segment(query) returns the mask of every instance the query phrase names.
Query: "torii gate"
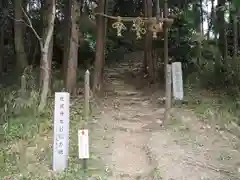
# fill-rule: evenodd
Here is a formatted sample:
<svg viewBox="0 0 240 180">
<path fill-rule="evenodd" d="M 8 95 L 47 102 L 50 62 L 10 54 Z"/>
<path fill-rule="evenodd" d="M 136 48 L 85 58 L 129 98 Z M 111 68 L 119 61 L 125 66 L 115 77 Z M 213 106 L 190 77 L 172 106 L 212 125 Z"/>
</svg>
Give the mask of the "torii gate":
<svg viewBox="0 0 240 180">
<path fill-rule="evenodd" d="M 151 31 L 153 34 L 153 38 L 157 38 L 157 34 L 164 29 L 164 53 L 165 75 L 165 98 L 166 96 L 165 105 L 165 120 L 169 119 L 169 111 L 171 107 L 171 70 L 169 66 L 168 47 L 168 28 L 170 28 L 173 22 L 173 18 L 169 18 L 168 0 L 164 0 L 164 15 L 160 16 L 160 0 L 156 0 L 156 4 L 157 8 L 156 17 L 127 17 L 113 16 L 105 14 L 105 0 L 98 0 L 98 12 L 93 14 L 97 19 L 97 23 L 105 24 L 105 18 L 112 19 L 116 21 L 112 24 L 112 28 L 116 29 L 117 33 L 117 36 L 122 36 L 122 32 L 127 29 L 123 22 L 132 22 L 133 24 L 131 30 L 136 33 L 136 38 L 139 39 L 148 31 Z M 105 33 L 103 29 L 99 29 L 97 36 L 96 49 L 95 66 L 94 79 L 93 88 L 93 92 L 96 92 L 97 88 L 99 90 L 101 89 L 103 69 L 104 63 L 104 42 L 102 42 L 101 36 L 105 37 Z M 149 24 L 148 28 L 145 27 L 145 24 Z"/>
</svg>

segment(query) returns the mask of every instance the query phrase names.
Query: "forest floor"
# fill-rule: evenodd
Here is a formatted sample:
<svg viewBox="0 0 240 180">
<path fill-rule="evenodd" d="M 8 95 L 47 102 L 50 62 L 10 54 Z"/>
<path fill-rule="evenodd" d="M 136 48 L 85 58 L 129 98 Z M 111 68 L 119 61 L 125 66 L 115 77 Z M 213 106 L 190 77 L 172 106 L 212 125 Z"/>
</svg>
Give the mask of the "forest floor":
<svg viewBox="0 0 240 180">
<path fill-rule="evenodd" d="M 6 180 L 21 180 L 25 179 L 38 180 L 47 180 L 54 179 L 59 180 L 94 179 L 117 180 L 205 180 L 240 180 L 240 128 L 231 120 L 235 118 L 227 110 L 219 108 L 218 99 L 226 106 L 219 94 L 216 95 L 206 91 L 196 92 L 185 92 L 187 104 L 174 105 L 171 111 L 171 118 L 162 126 L 164 108 L 162 87 L 149 87 L 142 76 L 135 76 L 129 72 L 129 63 L 122 63 L 117 66 L 106 69 L 106 75 L 105 94 L 92 105 L 92 119 L 88 123 L 90 139 L 90 158 L 88 162 L 88 172 L 85 178 L 81 166 L 81 162 L 78 158 L 77 130 L 82 127 L 82 115 L 83 95 L 74 100 L 71 107 L 69 168 L 65 173 L 56 176 L 51 170 L 52 152 L 52 137 L 53 133 L 52 114 L 53 109 L 51 103 L 49 111 L 43 116 L 36 117 L 23 115 L 11 119 L 7 134 L 9 141 L 4 144 L 0 143 L 0 178 Z"/>
<path fill-rule="evenodd" d="M 164 117 L 164 106 L 161 102 L 164 93 L 153 88 L 136 86 L 144 82 L 143 78 L 138 79 L 128 75 L 128 64 L 121 64 L 113 69 L 110 68 L 106 70 L 107 74 L 106 96 L 101 101 L 101 105 L 97 108 L 98 114 L 95 114 L 95 122 L 92 143 L 93 153 L 99 155 L 106 166 L 109 176 L 108 180 L 134 180 L 138 179 L 153 180 L 204 180 L 235 180 L 240 179 L 240 138 L 229 131 L 223 129 L 218 120 L 210 119 L 201 120 L 190 108 L 175 106 L 171 112 L 171 119 L 162 126 L 162 122 Z M 227 127 L 233 126 L 239 130 L 238 127 L 229 123 Z"/>
</svg>

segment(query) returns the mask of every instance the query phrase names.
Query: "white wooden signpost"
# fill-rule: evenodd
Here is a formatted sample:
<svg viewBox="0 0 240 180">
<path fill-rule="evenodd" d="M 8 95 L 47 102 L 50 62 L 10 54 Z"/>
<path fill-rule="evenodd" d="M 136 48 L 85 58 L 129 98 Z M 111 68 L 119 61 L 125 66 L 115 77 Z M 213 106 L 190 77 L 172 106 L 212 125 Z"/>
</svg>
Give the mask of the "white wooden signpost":
<svg viewBox="0 0 240 180">
<path fill-rule="evenodd" d="M 70 97 L 69 93 L 65 92 L 56 92 L 55 94 L 55 98 L 54 119 L 54 132 L 53 153 L 53 171 L 57 172 L 62 171 L 66 169 L 68 165 L 68 161 L 69 141 L 69 105 Z"/>
<path fill-rule="evenodd" d="M 183 95 L 184 97 L 183 90 L 183 86 L 182 71 L 182 67 L 181 62 L 176 62 L 172 63 L 172 71 L 173 87 L 173 96 L 175 100 L 183 100 Z"/>
<path fill-rule="evenodd" d="M 78 133 L 78 137 L 79 153 L 79 159 L 88 159 L 89 157 L 89 143 L 88 130 L 86 129 L 81 129 L 83 130 L 79 130 Z"/>
</svg>

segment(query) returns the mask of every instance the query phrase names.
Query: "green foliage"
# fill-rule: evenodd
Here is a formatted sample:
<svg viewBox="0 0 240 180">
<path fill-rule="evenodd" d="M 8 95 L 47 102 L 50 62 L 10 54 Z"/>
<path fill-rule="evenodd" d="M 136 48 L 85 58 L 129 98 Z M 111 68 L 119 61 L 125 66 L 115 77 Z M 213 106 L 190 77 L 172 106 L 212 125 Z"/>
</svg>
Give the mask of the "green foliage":
<svg viewBox="0 0 240 180">
<path fill-rule="evenodd" d="M 214 45 L 206 41 L 204 41 L 202 47 L 202 55 L 200 60 L 198 59 L 192 61 L 192 73 L 188 75 L 189 80 L 193 83 L 198 84 L 200 87 L 221 90 L 225 91 L 229 95 L 230 95 L 235 97 L 239 95 L 240 85 L 239 87 L 240 77 L 240 73 L 239 69 L 240 69 L 239 59 L 238 57 L 235 61 L 232 57 L 228 57 L 227 64 L 220 54 L 219 49 Z"/>
<path fill-rule="evenodd" d="M 176 20 L 175 18 L 175 22 L 170 30 L 169 37 L 169 44 L 171 44 L 171 46 L 169 46 L 169 52 L 170 56 L 175 60 L 173 61 L 179 61 L 186 65 L 190 65 L 192 57 L 196 57 L 195 49 L 196 49 L 197 42 L 195 38 L 193 38 L 194 36 L 194 31 L 192 22 L 188 20 L 189 17 L 184 14 L 181 15 L 180 14 Z"/>
<path fill-rule="evenodd" d="M 30 138 L 32 137 L 34 133 L 38 132 L 38 127 L 36 123 L 36 122 L 41 120 L 41 118 L 37 117 L 37 113 L 38 101 L 39 93 L 36 91 L 32 91 L 30 92 L 30 96 L 27 98 L 23 98 L 18 92 L 14 91 L 9 91 L 11 92 L 4 93 L 4 97 L 2 99 L 2 107 L 0 108 L 1 116 L 1 124 L 3 124 L 3 126 L 5 141 L 12 141 L 17 139 L 21 139 Z M 1 92 L 4 92 L 3 88 Z"/>
<path fill-rule="evenodd" d="M 237 8 L 239 8 L 240 6 L 240 1 L 236 0 L 232 0 L 232 5 Z"/>
</svg>

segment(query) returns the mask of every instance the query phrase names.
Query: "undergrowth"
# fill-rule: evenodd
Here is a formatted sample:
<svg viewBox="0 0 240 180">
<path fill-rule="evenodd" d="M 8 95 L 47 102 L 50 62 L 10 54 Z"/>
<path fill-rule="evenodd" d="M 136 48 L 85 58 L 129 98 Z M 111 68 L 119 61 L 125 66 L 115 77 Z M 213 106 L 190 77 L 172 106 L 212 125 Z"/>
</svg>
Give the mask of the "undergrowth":
<svg viewBox="0 0 240 180">
<path fill-rule="evenodd" d="M 198 116 L 200 120 L 205 121 L 211 124 L 215 124 L 217 127 L 217 129 L 222 129 L 230 131 L 239 137 L 240 137 L 240 114 L 239 110 L 240 104 L 240 96 L 235 95 L 233 98 L 233 96 L 229 96 L 229 94 L 222 92 L 224 91 L 204 90 L 200 90 L 192 87 L 188 85 L 185 89 L 185 99 L 187 103 L 185 105 L 188 109 L 192 109 Z"/>
<path fill-rule="evenodd" d="M 53 98 L 49 96 L 48 104 L 43 113 L 38 113 L 39 93 L 38 89 L 34 86 L 28 87 L 23 95 L 21 88 L 1 87 L 0 101 L 0 131 L 0 179 L 13 180 L 23 180 L 27 179 L 35 180 L 39 179 L 43 180 L 48 179 L 65 180 L 86 179 L 93 176 L 97 179 L 107 179 L 103 169 L 96 166 L 98 159 L 93 157 L 90 157 L 88 169 L 85 174 L 82 170 L 81 163 L 78 156 L 77 132 L 83 122 L 84 122 L 82 114 L 82 102 L 80 101 L 71 106 L 70 115 L 70 135 L 69 158 L 69 166 L 67 170 L 60 174 L 55 174 L 51 169 L 52 160 L 53 126 L 53 109 L 54 105 Z"/>
</svg>

